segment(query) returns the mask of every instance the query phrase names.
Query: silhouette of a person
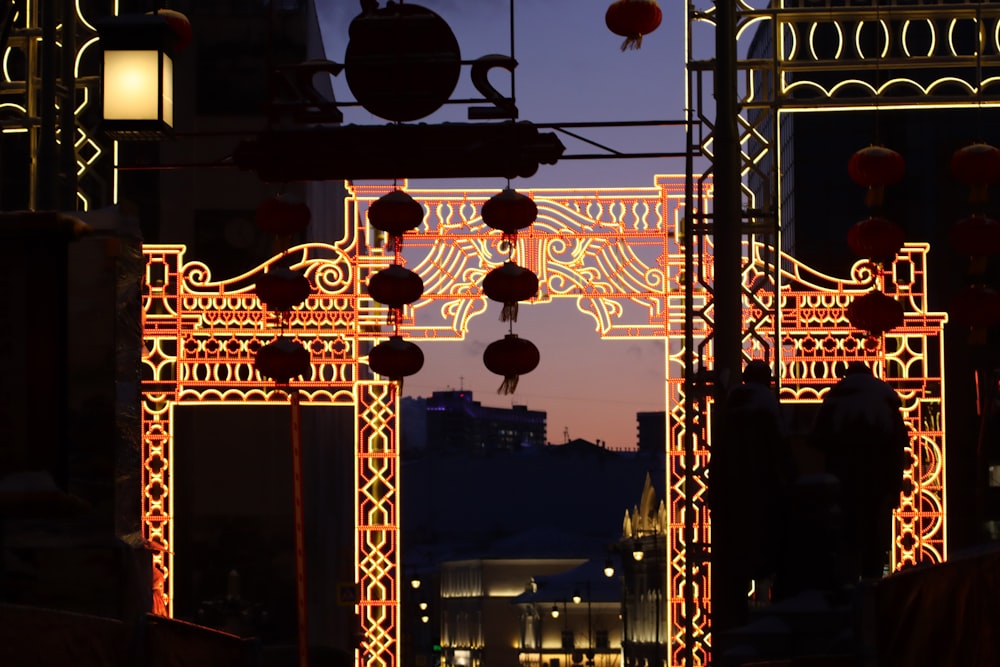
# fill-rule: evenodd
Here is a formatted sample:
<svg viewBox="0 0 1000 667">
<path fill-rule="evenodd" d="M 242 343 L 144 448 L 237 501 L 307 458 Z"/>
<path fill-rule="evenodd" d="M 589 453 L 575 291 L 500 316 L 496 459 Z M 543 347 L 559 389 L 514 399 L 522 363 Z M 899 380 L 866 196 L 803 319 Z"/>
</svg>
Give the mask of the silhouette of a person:
<svg viewBox="0 0 1000 667">
<path fill-rule="evenodd" d="M 731 444 L 724 470 L 714 470 L 712 474 L 720 473 L 719 480 L 737 491 L 736 496 L 729 496 L 733 504 L 735 524 L 745 555 L 746 579 L 765 579 L 775 575 L 781 543 L 783 508 L 788 488 L 796 476 L 796 466 L 783 424 L 781 406 L 771 387 L 771 369 L 764 361 L 755 360 L 748 363 L 742 375 L 742 383 L 731 390 L 728 397 L 729 429 Z"/>
<path fill-rule="evenodd" d="M 892 513 L 899 501 L 907 459 L 905 450 L 909 443 L 908 431 L 900 412 L 901 400 L 889 384 L 874 377 L 870 369 L 861 362 L 851 362 L 841 380 L 824 397 L 814 428 L 814 443 L 826 456 L 826 470 L 840 480 L 845 544 L 844 563 L 849 580 L 880 577 L 889 559 Z"/>
</svg>

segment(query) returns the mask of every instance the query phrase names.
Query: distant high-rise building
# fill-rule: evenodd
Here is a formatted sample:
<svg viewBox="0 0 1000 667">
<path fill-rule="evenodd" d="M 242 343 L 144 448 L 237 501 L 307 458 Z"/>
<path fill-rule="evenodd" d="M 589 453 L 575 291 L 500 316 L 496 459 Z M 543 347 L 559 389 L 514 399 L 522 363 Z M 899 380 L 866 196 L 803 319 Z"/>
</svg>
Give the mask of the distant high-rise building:
<svg viewBox="0 0 1000 667">
<path fill-rule="evenodd" d="M 666 414 L 663 410 L 655 412 L 640 412 L 636 414 L 638 434 L 638 449 L 642 452 L 665 452 L 666 432 Z"/>
<path fill-rule="evenodd" d="M 426 421 L 427 447 L 437 450 L 510 450 L 522 447 L 540 447 L 546 445 L 546 411 L 529 410 L 526 406 L 515 405 L 510 408 L 488 407 L 473 399 L 472 391 L 435 391 L 426 401 Z"/>
</svg>

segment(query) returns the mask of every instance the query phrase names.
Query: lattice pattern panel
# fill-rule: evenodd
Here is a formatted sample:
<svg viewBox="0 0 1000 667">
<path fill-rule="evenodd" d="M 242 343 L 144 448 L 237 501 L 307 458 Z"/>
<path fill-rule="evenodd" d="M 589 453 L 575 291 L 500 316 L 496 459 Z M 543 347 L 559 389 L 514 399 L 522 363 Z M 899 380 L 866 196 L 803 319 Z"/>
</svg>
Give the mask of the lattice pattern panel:
<svg viewBox="0 0 1000 667">
<path fill-rule="evenodd" d="M 366 382 L 356 385 L 358 410 L 356 447 L 357 511 L 358 546 L 357 574 L 362 589 L 359 602 L 362 634 L 361 649 L 364 665 L 379 665 L 398 664 L 397 608 L 398 592 L 395 584 L 398 580 L 398 523 L 396 421 L 396 384 Z"/>
<path fill-rule="evenodd" d="M 101 115 L 94 110 L 99 104 L 100 49 L 92 17 L 76 1 L 72 8 L 72 27 L 75 44 L 75 88 L 72 92 L 74 124 L 78 209 L 84 211 L 109 203 L 108 185 L 97 168 L 98 162 L 109 153 L 100 143 L 96 123 Z M 16 16 L 2 58 L 3 66 L 0 70 L 0 125 L 4 132 L 33 133 L 33 143 L 37 138 L 40 126 L 42 29 L 39 11 L 43 4 L 52 5 L 48 11 L 53 11 L 56 3 L 43 3 L 38 0 L 23 0 L 17 3 Z M 64 40 L 59 38 L 55 46 L 60 52 L 63 48 Z M 59 52 L 56 57 L 61 60 L 63 55 Z"/>
</svg>

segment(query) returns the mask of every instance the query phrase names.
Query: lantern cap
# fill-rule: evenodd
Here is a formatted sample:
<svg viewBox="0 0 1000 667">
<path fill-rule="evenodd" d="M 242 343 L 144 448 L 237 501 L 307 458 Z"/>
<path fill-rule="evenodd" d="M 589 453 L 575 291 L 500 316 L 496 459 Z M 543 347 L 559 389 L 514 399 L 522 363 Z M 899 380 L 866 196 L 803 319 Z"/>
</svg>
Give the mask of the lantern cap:
<svg viewBox="0 0 1000 667">
<path fill-rule="evenodd" d="M 164 14 L 123 14 L 116 16 L 108 17 L 97 22 L 95 26 L 97 30 L 102 48 L 106 50 L 156 50 L 163 51 L 172 56 L 178 45 L 178 35 Z"/>
</svg>

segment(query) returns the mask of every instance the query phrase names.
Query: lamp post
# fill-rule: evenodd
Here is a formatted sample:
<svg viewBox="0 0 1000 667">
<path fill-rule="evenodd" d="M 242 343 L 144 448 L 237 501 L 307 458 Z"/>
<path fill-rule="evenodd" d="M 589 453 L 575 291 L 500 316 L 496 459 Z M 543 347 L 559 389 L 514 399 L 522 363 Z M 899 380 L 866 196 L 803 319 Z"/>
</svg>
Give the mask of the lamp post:
<svg viewBox="0 0 1000 667">
<path fill-rule="evenodd" d="M 594 655 L 593 621 L 592 612 L 592 599 L 591 586 L 589 581 L 583 582 L 587 603 L 587 626 L 588 630 L 586 655 L 588 660 L 588 665 L 593 665 Z M 582 598 L 579 589 L 575 590 L 572 600 L 576 604 L 581 604 Z"/>
</svg>

